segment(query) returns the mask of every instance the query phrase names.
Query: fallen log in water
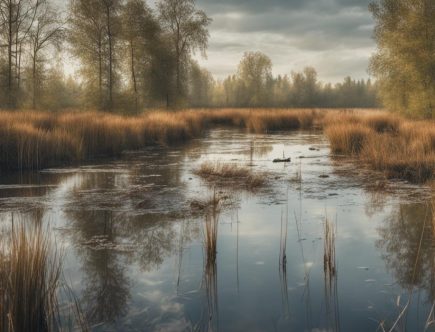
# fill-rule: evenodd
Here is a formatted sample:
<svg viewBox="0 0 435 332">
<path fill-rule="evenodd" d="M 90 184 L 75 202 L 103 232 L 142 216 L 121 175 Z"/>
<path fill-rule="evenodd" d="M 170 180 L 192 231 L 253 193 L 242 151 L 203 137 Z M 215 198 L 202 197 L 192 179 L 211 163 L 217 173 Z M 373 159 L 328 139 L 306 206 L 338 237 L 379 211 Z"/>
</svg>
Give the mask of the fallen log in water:
<svg viewBox="0 0 435 332">
<path fill-rule="evenodd" d="M 287 163 L 291 162 L 291 158 L 287 158 L 283 159 L 277 158 L 278 159 L 274 159 L 273 162 L 274 163 Z"/>
</svg>

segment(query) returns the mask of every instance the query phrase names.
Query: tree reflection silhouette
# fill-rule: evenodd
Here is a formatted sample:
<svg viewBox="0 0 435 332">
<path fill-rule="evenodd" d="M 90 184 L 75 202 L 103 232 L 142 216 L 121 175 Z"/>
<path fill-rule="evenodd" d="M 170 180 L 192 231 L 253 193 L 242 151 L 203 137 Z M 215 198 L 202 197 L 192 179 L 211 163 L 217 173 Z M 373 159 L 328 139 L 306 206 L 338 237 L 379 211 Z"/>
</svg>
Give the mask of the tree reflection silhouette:
<svg viewBox="0 0 435 332">
<path fill-rule="evenodd" d="M 400 203 L 390 216 L 386 219 L 384 225 L 378 229 L 380 238 L 377 242 L 377 247 L 383 250 L 383 258 L 389 271 L 393 274 L 394 278 L 401 287 L 407 289 L 411 289 L 415 287 L 428 291 L 428 298 L 432 303 L 435 299 L 435 252 L 434 248 L 435 238 L 435 214 L 434 205 L 435 201 L 429 200 L 429 201 L 418 203 Z"/>
<path fill-rule="evenodd" d="M 78 250 L 82 259 L 82 270 L 85 275 L 84 281 L 85 289 L 83 293 L 83 303 L 88 320 L 92 323 L 107 322 L 111 322 L 115 320 L 126 313 L 127 307 L 127 302 L 130 297 L 129 286 L 130 288 L 130 281 L 126 274 L 126 267 L 124 258 L 125 253 L 120 253 L 112 249 L 102 246 L 93 248 L 83 247 Z M 83 241 L 87 240 L 92 241 L 95 235 L 103 236 L 107 243 L 113 243 L 117 237 L 116 226 L 113 220 L 111 213 L 106 211 L 86 211 L 86 213 L 79 213 L 76 220 L 81 223 L 92 224 L 92 228 L 82 227 L 79 238 Z"/>
<path fill-rule="evenodd" d="M 84 175 L 81 182 L 70 194 L 68 206 L 65 212 L 69 225 L 67 233 L 74 246 L 79 257 L 83 274 L 83 291 L 81 300 L 89 321 L 94 324 L 99 323 L 112 323 L 125 317 L 129 307 L 128 302 L 131 298 L 130 290 L 132 286 L 132 282 L 129 277 L 129 266 L 137 266 L 144 272 L 155 270 L 164 262 L 165 258 L 174 253 L 177 248 L 177 223 L 169 221 L 174 221 L 173 215 L 157 213 L 152 209 L 137 210 L 134 203 L 144 197 L 148 199 L 153 199 L 152 206 L 160 205 L 159 200 L 165 198 L 164 195 L 154 195 L 144 190 L 142 193 L 136 188 L 141 186 L 140 179 L 131 174 L 127 178 L 124 174 L 96 173 Z M 183 235 L 185 244 L 198 235 L 198 230 L 193 223 L 187 222 Z M 178 176 L 172 176 L 173 181 L 178 181 Z M 131 194 L 131 188 L 137 189 Z"/>
</svg>

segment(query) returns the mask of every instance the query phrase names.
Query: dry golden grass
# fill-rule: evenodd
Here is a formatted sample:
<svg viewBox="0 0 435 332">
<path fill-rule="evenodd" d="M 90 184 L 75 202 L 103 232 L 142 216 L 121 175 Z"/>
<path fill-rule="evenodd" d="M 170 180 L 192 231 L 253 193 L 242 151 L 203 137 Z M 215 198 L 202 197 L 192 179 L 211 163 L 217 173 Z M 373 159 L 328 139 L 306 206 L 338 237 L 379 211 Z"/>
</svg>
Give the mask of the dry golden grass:
<svg viewBox="0 0 435 332">
<path fill-rule="evenodd" d="M 245 120 L 247 128 L 252 132 L 258 133 L 282 130 L 287 130 L 308 129 L 312 128 L 315 120 L 319 115 L 320 112 L 316 112 L 315 110 L 295 110 L 291 112 L 287 110 L 259 110 L 252 112 L 251 116 Z"/>
<path fill-rule="evenodd" d="M 12 231 L 10 238 L 7 243 L 3 243 L 0 272 L 0 326 L 2 331 L 52 331 L 57 330 L 58 315 L 57 294 L 61 270 L 61 261 L 59 256 L 52 256 L 50 241 L 43 231 L 41 226 L 35 226 L 28 228 L 22 225 Z"/>
<path fill-rule="evenodd" d="M 25 224 L 22 220 L 16 226 L 13 221 L 10 231 L 0 234 L 0 331 L 10 332 L 55 331 L 89 331 L 89 327 L 85 321 L 78 302 L 69 288 L 61 282 L 62 258 L 53 240 L 47 231 L 40 223 Z M 71 306 L 59 305 L 58 299 L 62 290 L 72 304 Z"/>
<path fill-rule="evenodd" d="M 200 135 L 205 129 L 218 125 L 222 125 L 247 129 L 257 133 L 278 130 L 290 130 L 311 127 L 315 120 L 321 112 L 310 110 L 269 110 L 225 109 L 223 110 L 185 110 L 176 112 L 150 111 L 134 117 L 130 117 L 112 114 L 93 112 L 81 112 L 73 111 L 62 113 L 55 113 L 28 111 L 9 112 L 5 111 L 0 112 L 0 169 L 7 170 L 39 169 L 54 166 L 67 164 L 97 158 L 103 156 L 116 156 L 127 150 L 139 149 L 146 146 L 158 144 L 163 145 L 180 143 Z"/>
<path fill-rule="evenodd" d="M 368 113 L 345 115 L 348 121 L 338 121 L 344 119 L 339 115 L 335 114 L 337 120 L 334 125 L 332 119 L 330 124 L 325 125 L 325 132 L 331 144 L 331 148 L 334 152 L 354 155 L 375 169 L 385 172 L 387 176 L 417 182 L 424 182 L 433 178 L 435 167 L 435 123 L 429 122 L 405 120 L 394 115 L 382 112 L 377 114 Z"/>
<path fill-rule="evenodd" d="M 27 123 L 12 123 L 7 126 L 3 126 L 0 130 L 0 150 L 1 166 L 8 169 L 39 169 L 50 164 L 50 160 L 55 160 L 57 164 L 61 164 L 65 162 L 70 162 L 79 159 L 82 151 L 82 142 L 75 137 L 69 134 L 63 129 L 59 128 L 49 131 L 35 127 Z"/>
<path fill-rule="evenodd" d="M 390 113 L 382 112 L 378 112 L 374 113 L 367 113 L 360 116 L 361 122 L 378 133 L 397 133 L 399 129 L 401 122 L 402 122 L 400 118 Z"/>
<path fill-rule="evenodd" d="M 329 140 L 331 145 L 331 149 L 336 153 L 342 153 L 354 155 L 360 153 L 370 137 L 375 134 L 373 130 L 366 126 L 360 124 L 349 122 L 351 123 L 334 124 L 329 126 L 325 128 L 325 133 Z"/>
<path fill-rule="evenodd" d="M 66 165 L 103 156 L 117 156 L 126 150 L 136 150 L 151 145 L 162 145 L 177 144 L 201 135 L 206 130 L 214 126 L 225 126 L 241 128 L 256 133 L 264 133 L 274 131 L 323 128 L 331 144 L 332 150 L 337 153 L 349 154 L 360 158 L 379 170 L 385 171 L 388 175 L 418 182 L 422 182 L 432 178 L 435 167 L 435 122 L 411 121 L 386 112 L 370 110 L 325 110 L 277 109 L 233 109 L 211 110 L 199 110 L 184 110 L 175 112 L 151 111 L 132 117 L 96 112 L 79 112 L 53 113 L 28 111 L 12 112 L 0 111 L 0 170 L 40 169 L 53 166 Z M 252 186 L 258 186 L 252 178 Z M 241 172 L 233 176 L 243 176 Z"/>
<path fill-rule="evenodd" d="M 408 180 L 414 182 L 423 182 L 432 179 L 435 166 L 435 150 L 425 149 L 423 140 L 407 140 L 405 137 L 397 136 L 384 135 L 375 135 L 371 137 L 361 154 L 361 157 L 374 168 L 385 172 L 388 176 L 396 178 Z"/>
<path fill-rule="evenodd" d="M 250 190 L 255 190 L 266 184 L 266 176 L 263 174 L 253 172 L 251 168 L 235 165 L 237 164 L 228 164 L 216 162 L 217 163 L 205 162 L 194 172 L 196 174 L 208 182 L 220 185 L 229 185 L 238 188 L 244 188 Z"/>
</svg>

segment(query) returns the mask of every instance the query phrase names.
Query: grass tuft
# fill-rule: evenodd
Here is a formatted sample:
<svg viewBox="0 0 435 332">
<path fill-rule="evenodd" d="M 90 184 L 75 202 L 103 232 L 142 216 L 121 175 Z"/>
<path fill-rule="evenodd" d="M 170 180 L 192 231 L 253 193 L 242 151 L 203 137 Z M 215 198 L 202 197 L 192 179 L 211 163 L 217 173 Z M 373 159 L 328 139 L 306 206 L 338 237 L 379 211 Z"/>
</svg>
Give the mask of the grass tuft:
<svg viewBox="0 0 435 332">
<path fill-rule="evenodd" d="M 266 183 L 266 177 L 264 174 L 253 172 L 251 168 L 228 163 L 218 163 L 204 162 L 194 173 L 208 182 L 218 185 L 229 185 L 236 188 L 242 188 L 250 190 L 255 190 L 265 185 Z"/>
<path fill-rule="evenodd" d="M 335 122 L 329 117 L 329 122 L 325 127 L 325 133 L 329 140 L 333 153 L 341 153 L 357 157 L 372 168 L 384 172 L 388 177 L 401 179 L 416 183 L 423 183 L 433 179 L 435 167 L 435 122 L 409 121 L 387 113 L 373 114 L 361 114 L 345 115 L 348 121 L 337 121 L 343 119 L 341 114 L 334 114 L 337 118 Z"/>
<path fill-rule="evenodd" d="M 51 252 L 52 247 L 49 238 L 40 226 L 33 226 L 26 228 L 23 224 L 13 229 L 7 244 L 3 242 L 4 247 L 2 251 L 0 274 L 0 324 L 2 331 L 53 331 L 57 329 L 59 322 L 57 298 L 57 292 L 61 271 L 61 257 Z"/>
<path fill-rule="evenodd" d="M 87 325 L 83 318 L 79 305 L 70 289 L 65 289 L 65 294 L 75 303 L 70 312 L 66 313 L 61 310 L 58 300 L 60 291 L 64 289 L 61 284 L 62 258 L 46 230 L 38 223 L 28 225 L 20 222 L 17 227 L 13 222 L 11 232 L 3 234 L 0 243 L 0 330 L 7 332 L 40 332 L 63 331 L 73 327 L 75 331 L 89 331 Z M 69 323 L 64 322 L 65 317 Z"/>
<path fill-rule="evenodd" d="M 369 139 L 375 133 L 371 129 L 365 126 L 360 124 L 348 123 L 342 124 L 336 124 L 330 126 L 325 129 L 325 133 L 330 142 L 331 148 L 333 152 L 338 153 L 350 154 L 351 155 L 359 154 Z"/>
</svg>

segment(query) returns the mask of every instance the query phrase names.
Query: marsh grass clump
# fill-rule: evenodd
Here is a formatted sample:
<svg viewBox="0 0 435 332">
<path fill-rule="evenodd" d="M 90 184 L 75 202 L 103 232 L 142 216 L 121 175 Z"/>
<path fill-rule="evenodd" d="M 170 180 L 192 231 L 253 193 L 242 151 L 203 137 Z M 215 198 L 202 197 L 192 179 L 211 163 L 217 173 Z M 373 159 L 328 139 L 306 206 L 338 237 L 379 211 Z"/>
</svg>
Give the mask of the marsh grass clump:
<svg viewBox="0 0 435 332">
<path fill-rule="evenodd" d="M 52 238 L 47 231 L 40 223 L 28 224 L 21 222 L 15 225 L 13 219 L 11 229 L 0 235 L 0 330 L 6 332 L 37 332 L 72 331 L 89 331 L 89 327 L 85 320 L 78 301 L 69 287 L 61 280 L 63 255 L 59 251 Z M 59 303 L 60 298 L 65 299 L 68 303 Z"/>
<path fill-rule="evenodd" d="M 360 113 L 362 114 L 350 113 L 341 114 L 334 112 L 327 116 L 328 121 L 324 128 L 326 135 L 330 141 L 332 152 L 341 153 L 354 156 L 373 169 L 384 172 L 387 177 L 405 180 L 416 183 L 423 183 L 433 179 L 435 167 L 435 122 L 410 121 L 384 112 Z M 332 120 L 336 116 L 336 121 Z M 343 122 L 343 118 L 348 120 Z"/>
<path fill-rule="evenodd" d="M 255 190 L 263 186 L 267 183 L 266 175 L 261 173 L 256 173 L 250 168 L 230 163 L 210 162 L 204 162 L 199 168 L 194 171 L 195 174 L 210 183 L 221 186 L 229 186 L 237 188 L 242 188 L 250 190 Z"/>
<path fill-rule="evenodd" d="M 374 133 L 374 131 L 364 125 L 352 123 L 341 123 L 339 124 L 331 125 L 325 129 L 325 133 L 330 142 L 331 148 L 333 152 L 338 153 L 342 153 L 346 154 L 355 155 L 359 154 L 369 139 Z"/>
<path fill-rule="evenodd" d="M 0 278 L 0 322 L 1 330 L 11 332 L 54 331 L 58 330 L 60 323 L 57 299 L 57 292 L 60 281 L 61 271 L 61 258 L 53 248 L 48 236 L 41 226 L 33 226 L 27 227 L 20 225 L 11 231 L 10 239 L 2 239 Z"/>
<path fill-rule="evenodd" d="M 378 134 L 371 137 L 361 153 L 361 158 L 373 168 L 384 172 L 388 177 L 402 179 L 417 183 L 421 182 L 425 182 L 433 178 L 433 174 L 435 167 L 435 151 L 425 151 L 425 148 L 421 146 L 422 142 L 420 141 L 411 142 L 402 137 L 394 137 L 384 134 L 380 135 Z"/>
<path fill-rule="evenodd" d="M 295 130 L 302 129 L 309 129 L 313 127 L 313 124 L 316 118 L 319 117 L 319 113 L 314 110 L 258 110 L 253 112 L 247 121 L 246 120 L 248 130 L 255 133 L 261 133 L 273 131 Z"/>
<path fill-rule="evenodd" d="M 362 122 L 370 128 L 374 130 L 378 133 L 397 133 L 399 130 L 401 122 L 400 118 L 390 113 L 382 112 L 378 112 L 374 113 L 367 113 L 360 118 L 362 118 Z"/>
</svg>

